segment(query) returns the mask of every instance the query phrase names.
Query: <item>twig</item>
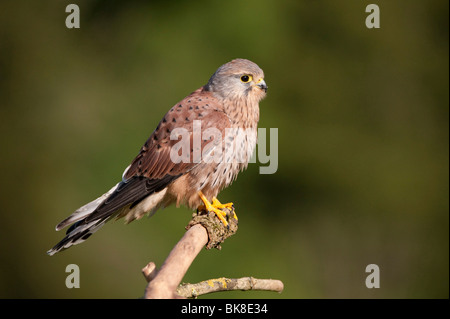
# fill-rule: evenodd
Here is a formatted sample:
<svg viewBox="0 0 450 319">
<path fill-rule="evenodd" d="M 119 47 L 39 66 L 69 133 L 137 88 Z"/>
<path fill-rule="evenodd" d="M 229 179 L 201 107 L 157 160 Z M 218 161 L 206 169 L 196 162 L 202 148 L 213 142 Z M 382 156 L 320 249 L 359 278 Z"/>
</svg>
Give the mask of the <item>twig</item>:
<svg viewBox="0 0 450 319">
<path fill-rule="evenodd" d="M 195 284 L 190 284 L 188 283 L 180 285 L 177 289 L 178 294 L 186 298 L 195 298 L 200 295 L 216 292 L 223 291 L 240 290 L 244 291 L 253 290 L 258 290 L 280 292 L 285 288 L 282 282 L 278 280 L 268 279 L 259 279 L 252 277 L 246 277 L 235 279 L 223 278 L 220 278 L 203 281 Z"/>
<path fill-rule="evenodd" d="M 147 281 L 148 282 L 152 281 L 156 275 L 157 273 L 156 266 L 154 262 L 151 262 L 145 266 L 142 270 L 142 272 Z"/>
</svg>

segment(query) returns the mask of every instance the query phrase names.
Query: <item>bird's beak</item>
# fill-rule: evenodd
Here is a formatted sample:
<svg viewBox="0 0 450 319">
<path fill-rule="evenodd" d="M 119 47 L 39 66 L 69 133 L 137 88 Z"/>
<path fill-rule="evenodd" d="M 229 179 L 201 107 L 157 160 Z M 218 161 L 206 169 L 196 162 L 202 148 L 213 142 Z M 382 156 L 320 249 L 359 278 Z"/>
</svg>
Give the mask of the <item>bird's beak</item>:
<svg viewBox="0 0 450 319">
<path fill-rule="evenodd" d="M 260 87 L 259 88 L 265 92 L 267 92 L 268 87 L 266 83 L 263 79 L 264 78 L 260 78 L 256 83 L 256 86 Z"/>
</svg>

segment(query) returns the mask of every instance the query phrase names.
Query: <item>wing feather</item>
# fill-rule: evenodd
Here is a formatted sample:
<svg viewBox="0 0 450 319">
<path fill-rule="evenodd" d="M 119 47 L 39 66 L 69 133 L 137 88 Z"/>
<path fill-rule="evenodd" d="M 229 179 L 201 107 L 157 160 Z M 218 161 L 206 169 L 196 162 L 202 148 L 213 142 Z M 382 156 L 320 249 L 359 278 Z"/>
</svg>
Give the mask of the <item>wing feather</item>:
<svg viewBox="0 0 450 319">
<path fill-rule="evenodd" d="M 229 117 L 224 113 L 221 104 L 207 92 L 200 89 L 194 92 L 172 108 L 159 123 L 157 128 L 146 142 L 135 159 L 134 159 L 124 177 L 126 179 L 136 176 L 144 176 L 151 179 L 156 179 L 163 178 L 167 175 L 175 176 L 185 174 L 199 163 L 194 162 L 192 149 L 193 145 L 194 132 L 193 123 L 194 120 L 201 121 L 201 131 L 210 128 L 215 128 L 221 133 L 221 137 L 225 136 L 225 128 L 230 127 L 231 123 Z M 189 135 L 189 163 L 172 161 L 170 154 L 173 146 L 180 141 L 180 138 L 176 139 L 171 139 L 171 134 L 175 128 L 185 130 Z M 210 140 L 201 139 L 201 152 L 203 152 L 205 146 L 211 147 Z M 214 143 L 214 147 L 222 146 L 219 141 Z M 196 135 L 196 139 L 202 136 Z"/>
</svg>

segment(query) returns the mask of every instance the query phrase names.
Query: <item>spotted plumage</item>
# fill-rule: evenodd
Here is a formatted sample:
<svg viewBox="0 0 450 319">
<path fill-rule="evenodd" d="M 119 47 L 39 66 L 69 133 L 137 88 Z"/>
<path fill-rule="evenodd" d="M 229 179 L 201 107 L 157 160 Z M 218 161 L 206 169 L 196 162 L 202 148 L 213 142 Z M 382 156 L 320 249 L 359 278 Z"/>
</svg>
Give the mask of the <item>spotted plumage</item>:
<svg viewBox="0 0 450 319">
<path fill-rule="evenodd" d="M 52 255 L 59 251 L 82 242 L 112 218 L 124 218 L 127 223 L 174 203 L 195 209 L 202 204 L 201 194 L 208 199 L 215 198 L 222 189 L 228 186 L 247 165 L 256 144 L 257 125 L 259 118 L 259 101 L 266 96 L 267 87 L 264 81 L 264 73 L 255 63 L 244 59 L 237 59 L 221 66 L 211 77 L 207 84 L 198 89 L 176 104 L 166 113 L 152 134 L 141 148 L 139 153 L 122 175 L 122 180 L 102 196 L 80 208 L 56 226 L 56 231 L 70 225 L 65 237 L 47 253 Z M 176 132 L 186 133 L 184 143 L 177 149 L 184 137 Z M 173 159 L 181 153 L 181 160 L 177 162 Z"/>
</svg>

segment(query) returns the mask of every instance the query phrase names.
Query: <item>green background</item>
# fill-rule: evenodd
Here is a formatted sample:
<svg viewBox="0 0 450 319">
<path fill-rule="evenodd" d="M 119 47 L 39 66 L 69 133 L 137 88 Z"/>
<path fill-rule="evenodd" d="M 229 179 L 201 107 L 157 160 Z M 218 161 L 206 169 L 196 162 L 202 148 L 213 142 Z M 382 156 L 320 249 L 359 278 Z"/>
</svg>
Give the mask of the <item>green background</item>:
<svg viewBox="0 0 450 319">
<path fill-rule="evenodd" d="M 282 294 L 267 292 L 223 292 L 207 298 L 449 298 L 449 98 L 448 1 L 362 1 L 253 1 L 45 1 L 0 1 L 0 164 L 1 170 L 0 215 L 0 298 L 135 298 L 142 296 L 146 283 L 139 270 L 151 260 L 160 266 L 185 229 L 192 213 L 186 208 L 168 208 L 151 217 L 124 226 L 122 221 L 110 222 L 83 244 L 50 258 L 45 252 L 64 236 L 53 227 L 77 208 L 100 195 L 120 180 L 122 173 L 168 109 L 192 91 L 205 84 L 216 68 L 234 58 L 248 58 L 261 66 L 270 90 L 261 105 L 260 128 L 278 128 L 278 170 L 274 175 L 259 175 L 259 164 L 251 164 L 232 186 L 220 193 L 219 199 L 236 203 L 240 230 L 223 244 L 223 250 L 202 251 L 184 278 L 185 283 L 213 278 L 250 276 L 281 279 L 286 287 Z M 80 5 L 81 29 L 67 29 L 65 6 L 71 2 Z M 373 262 L 381 268 L 381 289 L 367 289 L 365 267 Z M 380 5 L 381 29 L 367 29 L 365 7 L 372 2 Z M 65 267 L 75 262 L 81 269 L 81 289 L 67 289 Z"/>
</svg>

